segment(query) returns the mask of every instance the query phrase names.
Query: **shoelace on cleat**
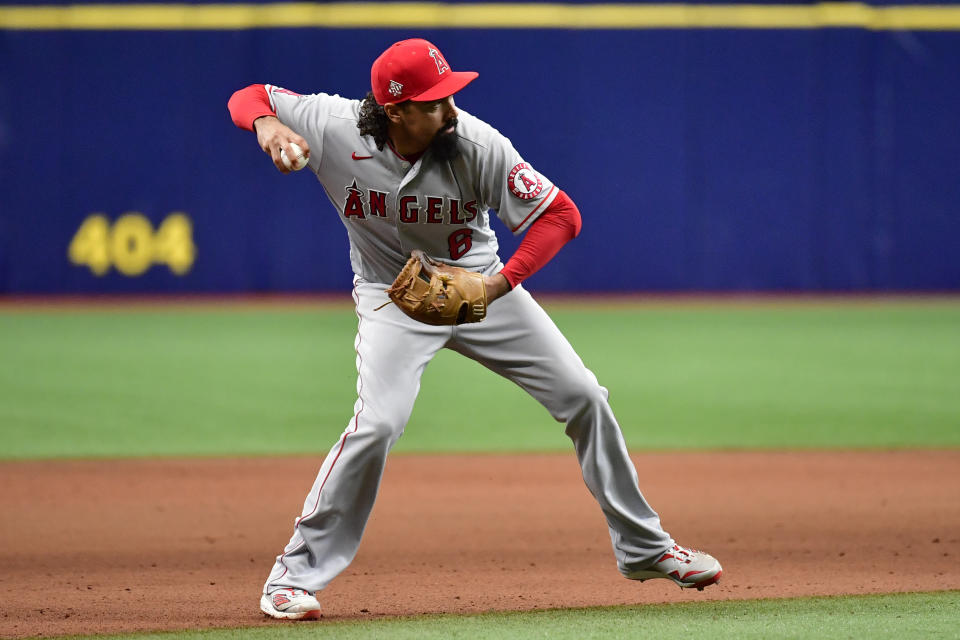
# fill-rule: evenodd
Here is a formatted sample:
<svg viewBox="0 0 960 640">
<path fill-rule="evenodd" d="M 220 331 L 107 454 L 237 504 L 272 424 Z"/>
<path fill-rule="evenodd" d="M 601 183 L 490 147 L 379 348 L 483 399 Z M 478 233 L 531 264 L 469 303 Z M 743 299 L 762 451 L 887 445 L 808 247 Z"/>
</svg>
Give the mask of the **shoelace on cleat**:
<svg viewBox="0 0 960 640">
<path fill-rule="evenodd" d="M 695 549 L 688 549 L 675 544 L 672 549 L 663 555 L 658 562 L 662 561 L 668 558 L 672 558 L 680 562 L 688 564 L 691 563 L 698 553 L 703 553 Z"/>
</svg>

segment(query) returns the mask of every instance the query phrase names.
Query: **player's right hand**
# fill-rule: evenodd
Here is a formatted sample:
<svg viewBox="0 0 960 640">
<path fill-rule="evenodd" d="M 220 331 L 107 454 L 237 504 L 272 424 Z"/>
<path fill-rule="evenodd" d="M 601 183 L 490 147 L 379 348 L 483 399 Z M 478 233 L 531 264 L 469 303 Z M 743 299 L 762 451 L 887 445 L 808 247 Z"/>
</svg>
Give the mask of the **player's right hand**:
<svg viewBox="0 0 960 640">
<path fill-rule="evenodd" d="M 255 120 L 253 125 L 257 135 L 258 143 L 263 151 L 272 158 L 274 164 L 280 172 L 286 174 L 291 173 L 292 169 L 286 168 L 281 159 L 281 151 L 286 149 L 288 157 L 295 157 L 288 145 L 295 143 L 301 148 L 305 156 L 309 157 L 310 149 L 306 140 L 273 116 L 263 116 Z"/>
</svg>

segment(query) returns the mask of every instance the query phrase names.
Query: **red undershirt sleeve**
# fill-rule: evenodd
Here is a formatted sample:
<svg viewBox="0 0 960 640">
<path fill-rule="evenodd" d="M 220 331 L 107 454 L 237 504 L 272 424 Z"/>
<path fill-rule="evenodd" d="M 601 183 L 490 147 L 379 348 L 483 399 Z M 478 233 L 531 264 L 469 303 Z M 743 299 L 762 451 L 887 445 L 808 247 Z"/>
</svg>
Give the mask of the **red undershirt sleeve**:
<svg viewBox="0 0 960 640">
<path fill-rule="evenodd" d="M 258 118 L 264 116 L 276 116 L 275 111 L 271 108 L 265 85 L 261 84 L 255 84 L 235 92 L 228 101 L 228 109 L 236 126 L 253 132 L 253 122 Z"/>
<path fill-rule="evenodd" d="M 563 191 L 559 191 L 549 206 L 531 225 L 526 231 L 520 244 L 501 272 L 513 288 L 548 263 L 564 245 L 579 234 L 582 224 L 580 213 L 573 201 Z"/>
</svg>

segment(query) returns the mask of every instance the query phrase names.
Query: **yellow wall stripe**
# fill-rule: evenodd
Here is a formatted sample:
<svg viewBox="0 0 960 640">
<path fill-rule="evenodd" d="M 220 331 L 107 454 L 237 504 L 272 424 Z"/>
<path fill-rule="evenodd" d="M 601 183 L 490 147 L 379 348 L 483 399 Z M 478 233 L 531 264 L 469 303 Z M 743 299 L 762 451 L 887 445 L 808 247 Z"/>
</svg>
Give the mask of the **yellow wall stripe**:
<svg viewBox="0 0 960 640">
<path fill-rule="evenodd" d="M 319 3 L 293 2 L 270 4 L 145 4 L 30 6 L 0 6 L 0 30 L 230 30 L 285 27 L 368 28 L 386 27 L 467 28 L 651 29 L 672 28 L 807 29 L 839 27 L 879 30 L 960 31 L 960 5 L 872 6 L 856 2 L 795 5 L 605 4 L 450 4 L 427 2 Z"/>
</svg>

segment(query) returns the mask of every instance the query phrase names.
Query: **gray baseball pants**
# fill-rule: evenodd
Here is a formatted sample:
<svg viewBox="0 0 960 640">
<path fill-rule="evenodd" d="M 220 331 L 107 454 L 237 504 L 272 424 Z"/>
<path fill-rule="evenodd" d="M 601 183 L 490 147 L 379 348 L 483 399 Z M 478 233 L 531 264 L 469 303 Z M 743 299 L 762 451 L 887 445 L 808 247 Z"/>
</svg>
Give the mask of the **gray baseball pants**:
<svg viewBox="0 0 960 640">
<path fill-rule="evenodd" d="M 484 322 L 456 327 L 434 327 L 409 318 L 393 305 L 373 311 L 387 300 L 385 286 L 356 279 L 354 294 L 359 321 L 356 343 L 359 394 L 350 423 L 327 456 L 306 499 L 291 540 L 278 558 L 264 587 L 266 594 L 282 587 L 302 588 L 312 593 L 321 590 L 353 561 L 375 500 L 388 453 L 403 431 L 412 412 L 424 368 L 441 348 L 450 348 L 476 361 L 519 385 L 541 403 L 555 419 L 566 424 L 566 434 L 572 439 L 586 485 L 601 508 L 608 525 L 618 567 L 622 573 L 650 566 L 673 542 L 638 488 L 638 475 L 628 455 L 620 428 L 607 401 L 608 394 L 546 313 L 521 286 L 492 303 Z"/>
</svg>

